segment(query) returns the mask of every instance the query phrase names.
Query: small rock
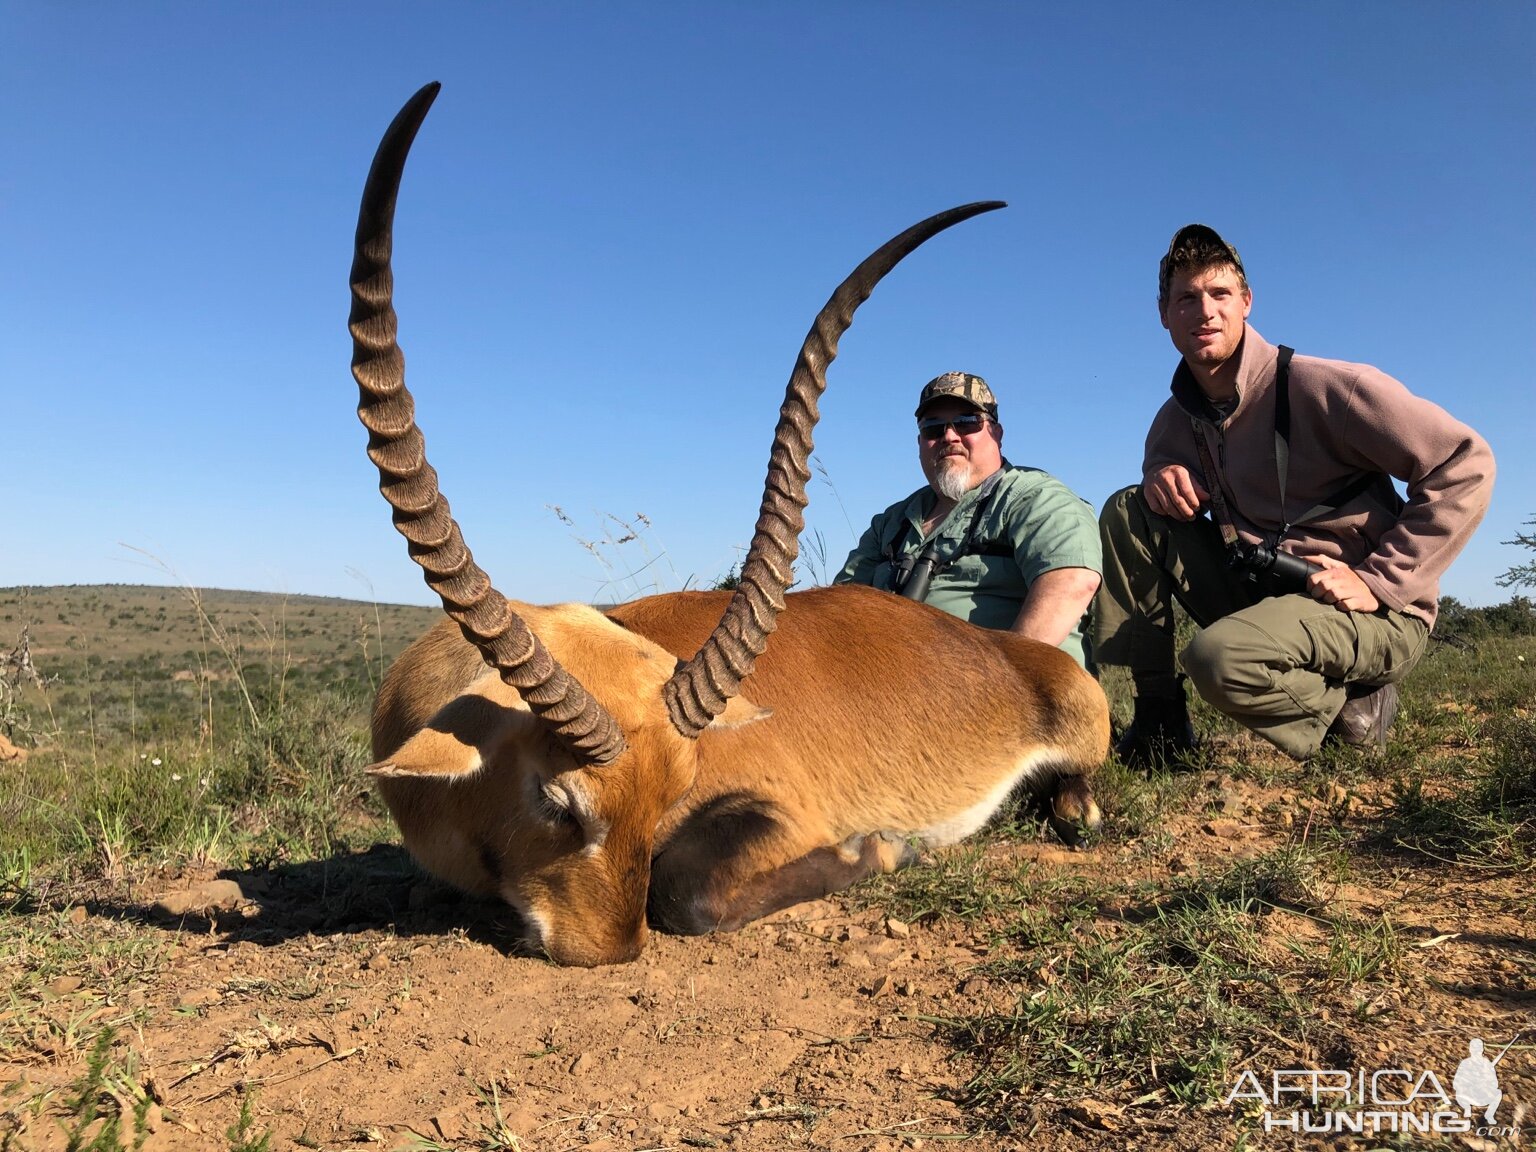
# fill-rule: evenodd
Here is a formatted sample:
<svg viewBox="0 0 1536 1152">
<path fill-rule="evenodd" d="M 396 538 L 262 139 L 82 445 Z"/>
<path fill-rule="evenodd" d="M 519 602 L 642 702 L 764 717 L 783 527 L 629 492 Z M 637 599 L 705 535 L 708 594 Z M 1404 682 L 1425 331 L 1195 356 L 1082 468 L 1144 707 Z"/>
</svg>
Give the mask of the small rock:
<svg viewBox="0 0 1536 1152">
<path fill-rule="evenodd" d="M 1040 863 L 1062 866 L 1080 866 L 1093 863 L 1093 857 L 1084 852 L 1067 849 L 1051 848 L 1042 848 L 1035 857 Z"/>
<path fill-rule="evenodd" d="M 1244 830 L 1243 825 L 1238 821 L 1230 819 L 1217 819 L 1205 823 L 1202 827 L 1207 834 L 1222 839 L 1234 839 L 1241 838 Z"/>
<path fill-rule="evenodd" d="M 1243 815 L 1247 806 L 1235 792 L 1224 790 L 1218 793 L 1215 803 L 1217 811 L 1223 816 L 1236 817 Z"/>
<path fill-rule="evenodd" d="M 894 918 L 887 918 L 884 922 L 885 931 L 890 938 L 904 939 L 910 936 L 911 930 L 908 924 Z"/>
<path fill-rule="evenodd" d="M 179 996 L 176 1002 L 178 1007 L 193 1009 L 209 1006 L 221 1002 L 222 994 L 217 988 L 212 987 L 188 991 Z"/>
<path fill-rule="evenodd" d="M 431 1118 L 441 1137 L 447 1142 L 457 1142 L 471 1135 L 470 1129 L 465 1114 L 465 1109 L 462 1105 L 437 1114 Z"/>
<path fill-rule="evenodd" d="M 570 1064 L 568 1070 L 572 1076 L 584 1076 L 590 1073 L 595 1066 L 596 1061 L 592 1053 L 583 1051 Z"/>
<path fill-rule="evenodd" d="M 191 889 L 166 894 L 154 903 L 153 910 L 162 915 L 175 918 L 215 909 L 223 910 L 234 909 L 245 902 L 246 897 L 236 882 L 225 878 L 210 881 Z"/>
<path fill-rule="evenodd" d="M 1108 1131 L 1113 1131 L 1119 1128 L 1122 1122 L 1123 1110 L 1117 1106 L 1090 1098 L 1084 1098 L 1076 1105 L 1068 1109 L 1068 1114 L 1077 1120 L 1092 1127 Z"/>
<path fill-rule="evenodd" d="M 67 918 L 70 923 L 74 925 L 80 925 L 85 923 L 88 917 L 88 913 L 85 907 L 78 905 L 71 907 L 68 913 Z"/>
<path fill-rule="evenodd" d="M 888 988 L 891 982 L 889 975 L 880 975 L 873 981 L 869 987 L 869 995 L 872 997 L 877 997 L 883 994 Z"/>
</svg>

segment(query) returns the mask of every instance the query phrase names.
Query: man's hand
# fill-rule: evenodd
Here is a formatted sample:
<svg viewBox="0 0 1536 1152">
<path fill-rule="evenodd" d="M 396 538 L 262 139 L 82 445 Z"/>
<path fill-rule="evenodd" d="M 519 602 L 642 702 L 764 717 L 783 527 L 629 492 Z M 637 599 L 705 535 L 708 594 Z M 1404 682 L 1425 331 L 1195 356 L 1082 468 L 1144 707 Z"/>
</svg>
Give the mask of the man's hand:
<svg viewBox="0 0 1536 1152">
<path fill-rule="evenodd" d="M 1155 513 L 1175 520 L 1188 521 L 1197 517 L 1209 494 L 1187 468 L 1171 463 L 1144 478 L 1142 491 L 1148 505 Z"/>
<path fill-rule="evenodd" d="M 1314 598 L 1333 605 L 1343 611 L 1374 612 L 1381 606 L 1379 600 L 1362 579 L 1351 567 L 1334 558 L 1321 555 L 1308 558 L 1324 570 L 1311 575 L 1307 581 L 1308 592 Z"/>
</svg>

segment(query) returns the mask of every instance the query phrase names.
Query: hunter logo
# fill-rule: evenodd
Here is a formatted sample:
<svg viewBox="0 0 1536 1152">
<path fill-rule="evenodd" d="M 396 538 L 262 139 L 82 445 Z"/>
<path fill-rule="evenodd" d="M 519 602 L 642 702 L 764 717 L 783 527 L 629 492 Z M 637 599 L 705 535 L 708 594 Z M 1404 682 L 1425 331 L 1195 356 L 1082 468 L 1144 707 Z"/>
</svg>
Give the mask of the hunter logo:
<svg viewBox="0 0 1536 1152">
<path fill-rule="evenodd" d="M 1241 1073 L 1224 1102 L 1228 1106 L 1249 1100 L 1261 1105 L 1264 1131 L 1287 1130 L 1300 1133 L 1467 1133 L 1494 1137 L 1515 1135 L 1515 1126 L 1495 1126 L 1495 1117 L 1503 1097 L 1498 1081 L 1497 1067 L 1519 1036 L 1514 1037 L 1493 1059 L 1486 1058 L 1481 1038 L 1469 1039 L 1467 1057 L 1458 1064 L 1448 1094 L 1434 1070 L 1383 1069 L 1363 1070 L 1278 1069 L 1271 1073 L 1267 1085 L 1254 1070 Z"/>
<path fill-rule="evenodd" d="M 1486 1109 L 1484 1116 L 1485 1124 L 1492 1125 L 1502 1094 L 1499 1089 L 1496 1066 L 1508 1050 L 1509 1044 L 1490 1062 L 1483 1054 L 1483 1043 L 1480 1038 L 1469 1040 L 1469 1056 L 1460 1063 L 1453 1079 L 1453 1088 L 1457 1102 L 1468 1115 L 1475 1111 Z"/>
</svg>

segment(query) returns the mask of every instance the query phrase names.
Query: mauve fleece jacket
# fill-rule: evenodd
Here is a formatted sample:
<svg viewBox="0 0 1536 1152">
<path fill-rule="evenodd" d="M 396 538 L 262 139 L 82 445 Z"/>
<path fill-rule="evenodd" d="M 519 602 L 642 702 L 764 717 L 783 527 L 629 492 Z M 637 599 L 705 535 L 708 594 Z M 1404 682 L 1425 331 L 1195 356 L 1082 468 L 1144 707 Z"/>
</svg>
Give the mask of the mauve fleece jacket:
<svg viewBox="0 0 1536 1152">
<path fill-rule="evenodd" d="M 1171 464 L 1183 465 L 1196 478 L 1204 477 L 1192 419 L 1204 424 L 1218 478 L 1206 478 L 1205 486 L 1219 481 L 1237 532 L 1246 540 L 1272 546 L 1287 517 L 1301 518 L 1367 472 L 1380 475 L 1379 481 L 1341 506 L 1288 526 L 1280 546 L 1299 557 L 1330 556 L 1351 565 L 1385 606 L 1419 617 L 1432 627 L 1438 608 L 1440 578 L 1465 545 L 1487 510 L 1495 472 L 1493 453 L 1482 437 L 1438 406 L 1409 392 L 1402 383 L 1371 366 L 1295 354 L 1291 364 L 1289 461 L 1282 515 L 1275 437 L 1277 349 L 1248 324 L 1238 352 L 1237 405 L 1223 420 L 1210 408 L 1187 366 L 1181 361 L 1171 384 L 1172 396 L 1157 413 L 1146 440 L 1143 477 Z M 1386 476 L 1406 484 L 1406 504 L 1399 497 Z"/>
</svg>

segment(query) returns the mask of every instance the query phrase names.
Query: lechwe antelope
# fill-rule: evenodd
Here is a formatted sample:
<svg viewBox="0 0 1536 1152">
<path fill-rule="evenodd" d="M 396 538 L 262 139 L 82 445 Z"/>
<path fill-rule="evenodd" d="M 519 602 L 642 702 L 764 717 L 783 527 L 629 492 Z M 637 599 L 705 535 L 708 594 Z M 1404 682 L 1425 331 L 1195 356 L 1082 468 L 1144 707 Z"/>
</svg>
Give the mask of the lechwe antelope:
<svg viewBox="0 0 1536 1152">
<path fill-rule="evenodd" d="M 735 592 L 659 594 L 603 613 L 583 605 L 536 606 L 506 601 L 472 560 L 425 456 L 397 342 L 390 261 L 394 204 L 407 151 L 438 89 L 434 83 L 411 98 L 383 137 L 363 194 L 352 275 L 354 359 L 369 447 L 397 525 L 449 616 L 406 650 L 386 675 L 373 714 L 374 774 L 412 852 L 431 872 L 471 892 L 500 895 L 523 915 L 533 945 L 560 963 L 592 965 L 630 961 L 642 950 L 648 924 L 685 935 L 735 928 L 763 915 L 912 861 L 911 841 L 950 844 L 978 828 L 1021 783 L 1049 795 L 1057 823 L 1092 825 L 1099 817 L 1083 778 L 1107 753 L 1107 701 L 1094 680 L 1059 650 L 1005 633 L 982 630 L 923 605 L 863 586 L 822 588 L 786 595 L 802 520 L 816 406 L 837 341 L 881 276 L 941 229 L 1001 204 L 973 204 L 933 216 L 887 243 L 851 273 L 816 319 L 793 369 L 773 445 L 760 518 Z"/>
</svg>

